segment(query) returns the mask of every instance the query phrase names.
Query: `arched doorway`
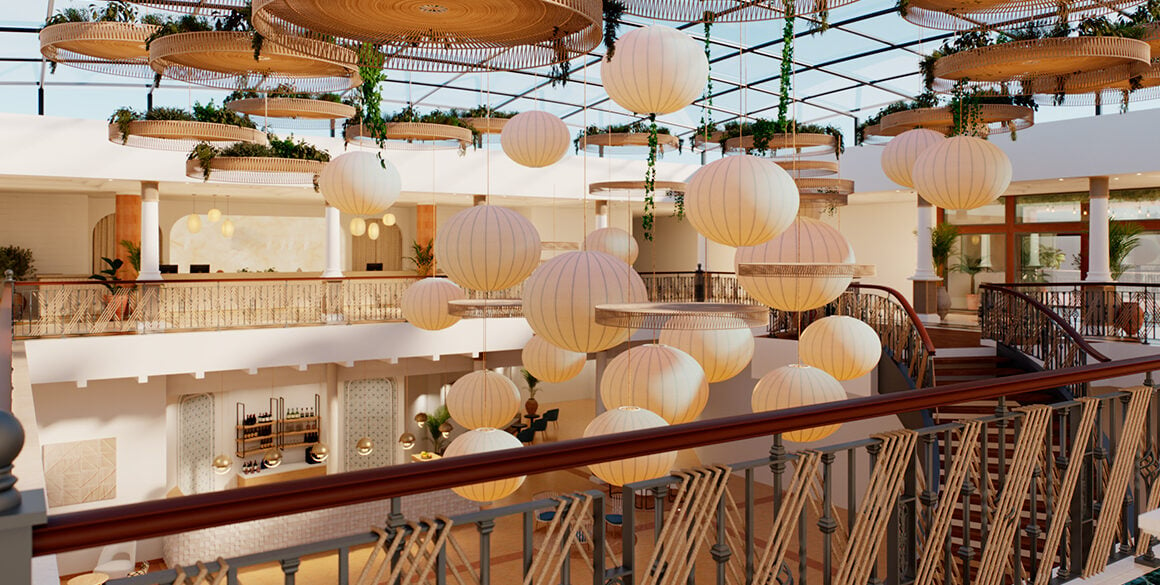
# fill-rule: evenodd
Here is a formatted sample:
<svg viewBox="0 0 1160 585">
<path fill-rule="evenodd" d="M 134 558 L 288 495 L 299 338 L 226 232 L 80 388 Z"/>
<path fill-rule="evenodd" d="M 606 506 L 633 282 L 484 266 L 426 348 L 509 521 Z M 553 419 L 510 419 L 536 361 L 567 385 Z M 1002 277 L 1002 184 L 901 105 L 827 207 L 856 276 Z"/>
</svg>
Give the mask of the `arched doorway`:
<svg viewBox="0 0 1160 585">
<path fill-rule="evenodd" d="M 92 232 L 92 250 L 91 265 L 93 274 L 105 269 L 102 257 L 114 258 L 117 256 L 118 244 L 116 240 L 115 214 L 109 214 L 99 219 Z M 164 251 L 166 242 L 163 232 L 160 228 L 158 234 L 160 257 L 164 263 Z"/>
<path fill-rule="evenodd" d="M 402 246 L 402 233 L 397 225 L 386 226 L 381 223 L 381 219 L 367 220 L 368 226 L 372 224 L 379 224 L 380 236 L 374 241 L 365 235 L 357 237 L 352 237 L 351 245 L 352 271 L 358 271 L 367 270 L 367 264 L 382 263 L 384 271 L 397 271 L 402 270 L 403 251 Z"/>
</svg>

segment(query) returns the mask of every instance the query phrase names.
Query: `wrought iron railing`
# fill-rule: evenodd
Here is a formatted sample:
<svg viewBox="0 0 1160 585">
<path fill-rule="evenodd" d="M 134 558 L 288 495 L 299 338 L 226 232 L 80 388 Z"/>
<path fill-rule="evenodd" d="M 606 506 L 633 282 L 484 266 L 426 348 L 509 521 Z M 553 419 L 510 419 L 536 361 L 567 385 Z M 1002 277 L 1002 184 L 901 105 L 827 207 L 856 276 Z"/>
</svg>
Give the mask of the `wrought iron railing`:
<svg viewBox="0 0 1160 585">
<path fill-rule="evenodd" d="M 698 271 L 694 272 L 666 272 L 646 273 L 642 275 L 651 300 L 655 302 L 688 302 L 757 303 L 741 287 L 734 273 Z"/>
<path fill-rule="evenodd" d="M 1132 340 L 1144 343 L 1160 339 L 1160 284 L 1130 283 L 1016 283 L 999 285 L 1023 293 L 1035 299 L 1060 316 L 1084 337 L 1123 340 Z"/>
<path fill-rule="evenodd" d="M 1140 532 L 1134 516 L 1160 504 L 1157 468 L 1160 404 L 1150 385 L 1049 405 L 1034 405 L 978 419 L 918 429 L 889 431 L 845 443 L 786 453 L 780 433 L 1052 388 L 1067 383 L 1083 384 L 1160 369 L 1160 358 L 1150 357 L 846 401 L 502 451 L 55 516 L 33 533 L 35 555 L 47 554 L 457 486 L 759 436 L 775 436 L 769 458 L 684 471 L 608 492 L 597 489 L 446 518 L 403 518 L 397 500 L 386 523 L 363 534 L 237 558 L 215 560 L 116 581 L 115 585 L 167 585 L 197 574 L 237 585 L 240 569 L 272 564 L 293 584 L 304 557 L 330 554 L 339 585 L 381 583 L 491 585 L 496 531 L 507 531 L 503 541 L 518 542 L 519 575 L 524 583 L 569 583 L 578 578 L 635 585 L 818 583 L 1041 583 L 1100 573 L 1110 560 L 1135 554 L 1151 561 L 1152 538 Z M 372 561 L 350 553 L 370 546 Z"/>
<path fill-rule="evenodd" d="M 819 309 L 800 313 L 773 310 L 771 315 L 770 330 L 773 335 L 795 335 L 817 319 L 832 315 L 847 315 L 857 318 L 870 325 L 879 335 L 884 349 L 895 362 L 904 367 L 915 388 L 929 387 L 935 385 L 933 362 L 936 350 L 923 324 L 909 303 L 896 291 L 887 287 L 854 283 L 836 300 Z"/>
</svg>

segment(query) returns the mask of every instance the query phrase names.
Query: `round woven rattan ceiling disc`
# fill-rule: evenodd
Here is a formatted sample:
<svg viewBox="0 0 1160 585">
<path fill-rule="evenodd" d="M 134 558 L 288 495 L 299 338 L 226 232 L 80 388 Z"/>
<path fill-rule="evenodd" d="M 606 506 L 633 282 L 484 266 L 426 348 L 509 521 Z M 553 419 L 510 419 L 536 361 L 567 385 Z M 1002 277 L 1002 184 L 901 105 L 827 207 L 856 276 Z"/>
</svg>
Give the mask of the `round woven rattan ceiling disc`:
<svg viewBox="0 0 1160 585">
<path fill-rule="evenodd" d="M 1144 41 L 1121 37 L 1061 37 L 996 44 L 952 54 L 939 59 L 934 66 L 934 73 L 937 79 L 933 88 L 937 91 L 950 91 L 957 80 L 968 79 L 972 86 L 992 86 L 996 84 L 1015 82 L 1017 87 L 1004 88 L 1013 93 L 1029 93 L 1028 82 L 1036 79 L 1083 73 L 1134 63 L 1147 64 L 1150 60 L 1151 47 Z"/>
<path fill-rule="evenodd" d="M 909 0 L 906 10 L 902 13 L 905 19 L 916 25 L 937 29 L 963 31 L 984 28 L 996 28 L 1049 18 L 1054 22 L 1061 15 L 1070 22 L 1078 22 L 1088 18 L 1127 9 L 1142 4 L 1142 0 L 923 0 Z"/>
<path fill-rule="evenodd" d="M 319 53 L 324 53 L 329 57 L 320 58 L 263 41 L 259 57 L 255 60 L 252 32 L 193 32 L 167 36 L 156 39 L 150 44 L 150 64 L 156 72 L 171 78 L 196 84 L 229 89 L 268 91 L 289 85 L 300 91 L 324 92 L 345 90 L 360 84 L 354 52 L 330 43 L 315 41 Z"/>
<path fill-rule="evenodd" d="M 776 164 L 788 172 L 793 178 L 823 177 L 837 174 L 839 171 L 839 163 L 835 161 L 822 160 L 792 159 L 794 160 L 777 161 Z"/>
<path fill-rule="evenodd" d="M 313 160 L 261 157 L 219 157 L 210 160 L 210 172 L 209 181 L 220 182 L 285 185 L 312 185 L 327 163 Z M 186 160 L 186 175 L 191 178 L 202 179 L 206 178 L 199 160 Z"/>
<path fill-rule="evenodd" d="M 779 262 L 777 263 L 743 263 L 738 265 L 737 276 L 787 278 L 844 277 L 864 277 L 876 275 L 876 269 L 874 265 L 864 265 L 848 263 L 815 263 Z"/>
<path fill-rule="evenodd" d="M 711 18 L 714 23 L 769 20 L 784 17 L 786 4 L 784 0 L 621 0 L 626 13 L 646 18 L 678 22 L 703 22 Z M 854 2 L 856 0 L 793 0 L 795 15 L 806 15 L 825 11 Z"/>
<path fill-rule="evenodd" d="M 289 118 L 322 120 L 343 119 L 351 117 L 356 114 L 356 108 L 346 104 L 323 100 L 281 97 L 253 98 L 234 100 L 226 103 L 226 107 L 236 112 L 253 116 L 275 118 Z"/>
<path fill-rule="evenodd" d="M 954 115 L 948 106 L 934 108 L 923 108 L 892 113 L 884 116 L 874 130 L 884 136 L 892 137 L 916 128 L 926 128 L 946 134 L 953 128 Z M 1009 131 L 1013 128 L 1019 130 L 1031 127 L 1034 123 L 1034 110 L 1030 107 L 1005 104 L 979 104 L 977 113 L 981 123 L 986 125 L 988 134 Z"/>
<path fill-rule="evenodd" d="M 592 194 L 611 191 L 644 191 L 646 185 L 644 181 L 605 181 L 590 183 L 588 192 Z M 674 181 L 658 181 L 653 182 L 655 191 L 666 191 L 685 192 L 687 189 L 687 183 Z"/>
<path fill-rule="evenodd" d="M 41 55 L 51 61 L 90 71 L 134 77 L 151 78 L 155 75 L 148 65 L 148 51 L 145 47 L 146 40 L 157 27 L 153 25 L 111 22 L 79 22 L 50 25 L 40 31 Z"/>
<path fill-rule="evenodd" d="M 837 149 L 837 137 L 826 134 L 798 133 L 771 134 L 764 147 L 773 156 L 788 156 L 794 154 L 805 156 L 815 156 L 835 153 Z M 728 139 L 725 144 L 727 150 L 749 150 L 754 148 L 754 138 L 751 134 Z"/>
<path fill-rule="evenodd" d="M 603 133 L 582 136 L 579 140 L 579 146 L 590 151 L 599 151 L 606 148 L 629 147 L 642 147 L 647 148 L 649 144 L 649 133 Z M 677 137 L 670 134 L 657 134 L 658 152 L 664 152 L 679 148 L 680 141 Z"/>
<path fill-rule="evenodd" d="M 448 314 L 469 318 L 488 318 L 523 317 L 522 299 L 461 299 L 448 301 Z"/>
<path fill-rule="evenodd" d="M 387 124 L 384 138 L 387 142 L 385 147 L 392 149 L 440 149 L 463 148 L 472 143 L 474 133 L 468 128 L 443 124 L 413 122 L 392 122 Z M 355 124 L 346 128 L 344 135 L 348 142 L 358 141 L 367 143 L 374 140 L 363 124 Z"/>
<path fill-rule="evenodd" d="M 1136 64 L 1127 64 L 1090 72 L 1056 78 L 1037 78 L 1031 84 L 1036 94 L 1035 98 L 1037 102 L 1045 105 L 1074 106 L 1109 105 L 1143 101 L 1160 97 L 1160 59 L 1153 61 L 1149 67 L 1142 67 Z"/>
<path fill-rule="evenodd" d="M 242 142 L 266 145 L 268 141 L 266 133 L 260 130 L 224 124 L 178 120 L 141 120 L 130 122 L 124 134 L 118 124 L 110 124 L 108 130 L 109 141 L 116 144 L 151 149 L 189 151 L 198 143 L 205 142 L 215 146 L 222 146 Z"/>
<path fill-rule="evenodd" d="M 473 127 L 478 132 L 482 134 L 501 134 L 504 127 L 508 123 L 509 118 L 500 118 L 471 117 L 462 120 Z"/>
<path fill-rule="evenodd" d="M 682 330 L 713 330 L 760 327 L 767 324 L 769 311 L 764 305 L 695 302 L 690 303 L 642 303 L 597 305 L 595 311 L 595 322 L 602 325 L 623 328 L 658 330 L 664 328 L 671 323 L 677 323 Z"/>
</svg>

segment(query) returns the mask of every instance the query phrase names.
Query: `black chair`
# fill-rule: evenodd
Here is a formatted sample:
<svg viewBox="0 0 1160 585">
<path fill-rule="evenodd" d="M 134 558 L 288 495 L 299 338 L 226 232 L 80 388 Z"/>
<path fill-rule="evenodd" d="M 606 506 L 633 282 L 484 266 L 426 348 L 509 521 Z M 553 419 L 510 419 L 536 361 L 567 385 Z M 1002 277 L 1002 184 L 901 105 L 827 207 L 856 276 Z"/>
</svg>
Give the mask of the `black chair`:
<svg viewBox="0 0 1160 585">
<path fill-rule="evenodd" d="M 535 437 L 535 431 L 534 427 L 520 431 L 516 436 L 519 441 L 524 444 L 529 444 L 533 442 Z"/>
<path fill-rule="evenodd" d="M 551 422 L 555 428 L 558 432 L 558 423 L 559 409 L 555 408 L 547 411 L 543 414 L 542 420 L 546 422 Z"/>
<path fill-rule="evenodd" d="M 162 274 L 176 274 L 178 271 L 178 265 L 174 264 L 159 264 L 159 272 Z"/>
<path fill-rule="evenodd" d="M 210 264 L 190 264 L 190 273 L 193 274 L 199 273 L 204 274 L 208 274 L 210 271 Z"/>
<path fill-rule="evenodd" d="M 383 271 L 383 263 L 366 263 L 366 271 Z"/>
<path fill-rule="evenodd" d="M 545 432 L 547 429 L 547 425 L 548 421 L 542 417 L 535 420 L 531 425 L 531 429 L 533 433 L 538 432 Z"/>
</svg>

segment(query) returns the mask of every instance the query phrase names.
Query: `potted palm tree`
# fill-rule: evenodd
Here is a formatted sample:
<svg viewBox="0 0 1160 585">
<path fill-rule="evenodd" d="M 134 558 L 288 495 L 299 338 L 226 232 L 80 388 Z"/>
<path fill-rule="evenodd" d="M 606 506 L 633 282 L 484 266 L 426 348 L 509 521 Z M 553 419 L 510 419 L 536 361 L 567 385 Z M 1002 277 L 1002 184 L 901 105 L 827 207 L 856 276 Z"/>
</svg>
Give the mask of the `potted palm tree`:
<svg viewBox="0 0 1160 585">
<path fill-rule="evenodd" d="M 421 245 L 417 240 L 412 243 L 413 256 L 406 258 L 415 265 L 415 272 L 420 277 L 426 277 L 433 276 L 435 259 L 433 252 L 433 241 L 428 241 L 427 245 Z"/>
<path fill-rule="evenodd" d="M 525 404 L 526 413 L 530 415 L 535 415 L 538 410 L 538 402 L 534 397 L 539 390 L 537 387 L 539 383 L 539 379 L 535 377 L 532 373 L 525 369 L 521 369 L 521 373 L 528 387 L 529 397 Z"/>
<path fill-rule="evenodd" d="M 950 257 L 959 238 L 959 231 L 957 227 L 948 223 L 943 223 L 938 225 L 931 230 L 931 242 L 932 256 L 936 275 L 943 279 L 937 290 L 937 312 L 941 320 L 945 321 L 951 305 L 950 297 L 946 287 L 948 274 L 947 270 Z"/>
<path fill-rule="evenodd" d="M 970 293 L 966 295 L 966 299 L 967 309 L 973 311 L 978 309 L 979 305 L 979 298 L 976 287 L 976 275 L 982 272 L 992 272 L 990 267 L 982 265 L 982 258 L 965 256 L 961 261 L 950 269 L 970 276 Z"/>
<path fill-rule="evenodd" d="M 1141 244 L 1140 237 L 1144 230 L 1143 226 L 1134 223 L 1109 221 L 1109 264 L 1111 274 L 1114 280 L 1118 280 L 1124 272 L 1133 267 L 1125 262 L 1128 255 Z M 1115 308 L 1114 317 L 1119 328 L 1130 336 L 1135 336 L 1143 325 L 1144 311 L 1139 302 L 1129 301 L 1118 302 Z"/>
</svg>

